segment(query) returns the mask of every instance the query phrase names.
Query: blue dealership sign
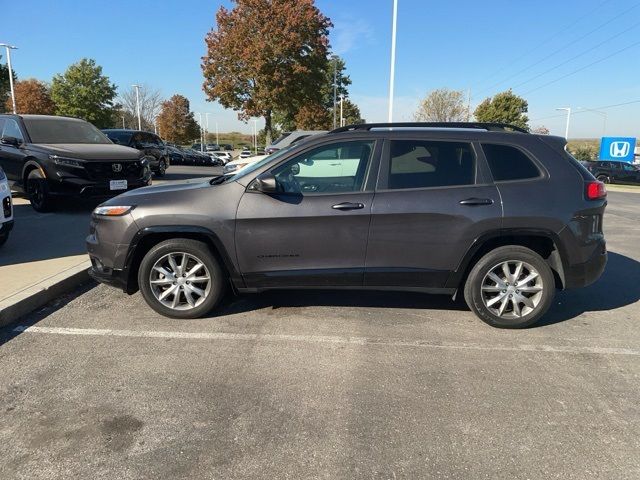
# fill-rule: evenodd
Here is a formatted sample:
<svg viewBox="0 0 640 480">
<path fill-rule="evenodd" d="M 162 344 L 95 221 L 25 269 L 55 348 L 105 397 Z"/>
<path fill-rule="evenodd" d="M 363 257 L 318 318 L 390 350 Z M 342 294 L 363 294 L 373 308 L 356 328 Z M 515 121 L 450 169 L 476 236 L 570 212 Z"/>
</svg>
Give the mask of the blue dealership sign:
<svg viewBox="0 0 640 480">
<path fill-rule="evenodd" d="M 601 160 L 615 160 L 620 161 L 633 162 L 634 158 L 634 151 L 636 143 L 636 138 L 630 137 L 602 137 L 601 142 L 599 158 Z"/>
</svg>

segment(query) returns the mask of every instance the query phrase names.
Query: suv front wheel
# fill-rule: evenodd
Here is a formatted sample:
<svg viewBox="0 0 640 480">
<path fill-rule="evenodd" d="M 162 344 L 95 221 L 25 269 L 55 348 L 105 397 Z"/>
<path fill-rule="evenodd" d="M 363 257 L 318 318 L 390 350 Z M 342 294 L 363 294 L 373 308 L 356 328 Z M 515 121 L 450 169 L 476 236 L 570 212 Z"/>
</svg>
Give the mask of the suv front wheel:
<svg viewBox="0 0 640 480">
<path fill-rule="evenodd" d="M 151 249 L 142 260 L 138 273 L 138 282 L 142 294 L 149 306 L 162 315 L 174 318 L 198 318 L 210 312 L 219 302 L 223 296 L 225 288 L 223 272 L 216 258 L 205 243 L 189 239 L 172 239 L 160 243 Z"/>
<path fill-rule="evenodd" d="M 464 289 L 464 297 L 469 308 L 481 319 L 492 326 L 502 328 L 522 328 L 532 325 L 544 315 L 552 303 L 555 292 L 555 279 L 549 266 L 540 255 L 529 249 L 521 246 L 503 246 L 489 252 L 478 261 L 469 274 Z"/>
</svg>

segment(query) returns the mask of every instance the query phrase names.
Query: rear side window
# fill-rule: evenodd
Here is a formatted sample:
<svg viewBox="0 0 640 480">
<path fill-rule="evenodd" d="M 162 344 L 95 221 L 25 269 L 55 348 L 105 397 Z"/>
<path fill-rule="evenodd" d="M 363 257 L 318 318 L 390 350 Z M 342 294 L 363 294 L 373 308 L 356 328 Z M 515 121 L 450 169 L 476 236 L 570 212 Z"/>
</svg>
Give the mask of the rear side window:
<svg viewBox="0 0 640 480">
<path fill-rule="evenodd" d="M 390 145 L 390 155 L 388 189 L 424 188 L 463 185 L 469 185 L 475 183 L 475 156 L 469 143 L 453 142 L 412 140 L 393 140 Z"/>
<path fill-rule="evenodd" d="M 529 157 L 520 150 L 514 147 L 508 145 L 488 144 L 482 144 L 482 148 L 489 165 L 494 181 L 500 181 L 521 180 L 540 177 L 540 171 Z"/>
</svg>

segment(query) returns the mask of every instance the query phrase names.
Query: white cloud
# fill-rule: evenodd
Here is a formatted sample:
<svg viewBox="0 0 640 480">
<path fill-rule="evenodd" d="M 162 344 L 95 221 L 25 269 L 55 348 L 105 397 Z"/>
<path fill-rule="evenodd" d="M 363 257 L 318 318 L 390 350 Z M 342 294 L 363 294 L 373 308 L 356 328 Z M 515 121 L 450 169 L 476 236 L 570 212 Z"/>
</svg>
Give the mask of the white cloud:
<svg viewBox="0 0 640 480">
<path fill-rule="evenodd" d="M 334 28 L 330 35 L 332 47 L 332 51 L 339 55 L 343 55 L 362 46 L 370 45 L 374 38 L 374 34 L 373 27 L 366 21 L 362 19 L 344 18 L 342 19 L 334 19 Z"/>
</svg>

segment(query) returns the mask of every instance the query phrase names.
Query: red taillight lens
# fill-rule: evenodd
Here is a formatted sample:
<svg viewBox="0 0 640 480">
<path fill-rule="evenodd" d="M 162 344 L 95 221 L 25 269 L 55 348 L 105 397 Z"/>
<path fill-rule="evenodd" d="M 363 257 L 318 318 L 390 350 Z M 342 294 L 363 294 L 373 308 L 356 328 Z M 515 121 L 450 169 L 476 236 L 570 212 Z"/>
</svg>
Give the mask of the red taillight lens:
<svg viewBox="0 0 640 480">
<path fill-rule="evenodd" d="M 591 182 L 587 183 L 586 188 L 586 198 L 589 200 L 597 200 L 601 199 L 606 198 L 607 192 L 605 184 L 601 182 L 597 181 L 595 182 Z"/>
</svg>

